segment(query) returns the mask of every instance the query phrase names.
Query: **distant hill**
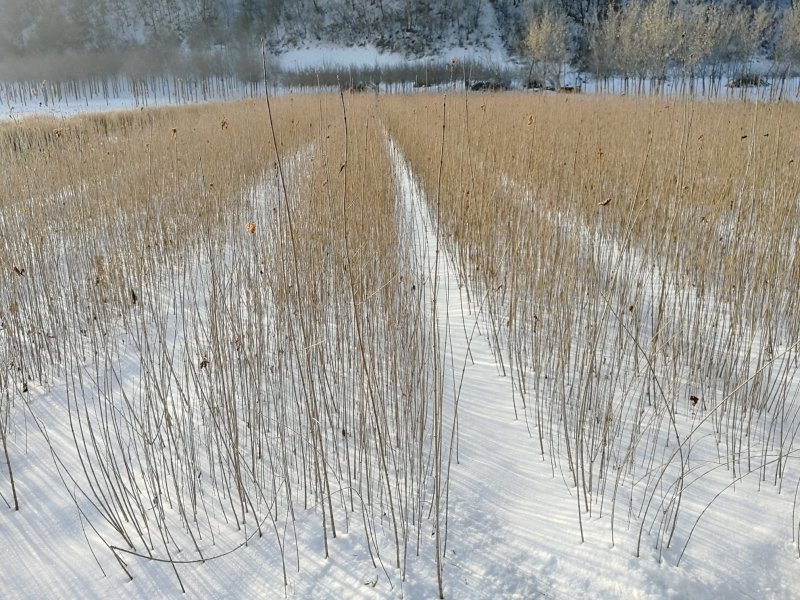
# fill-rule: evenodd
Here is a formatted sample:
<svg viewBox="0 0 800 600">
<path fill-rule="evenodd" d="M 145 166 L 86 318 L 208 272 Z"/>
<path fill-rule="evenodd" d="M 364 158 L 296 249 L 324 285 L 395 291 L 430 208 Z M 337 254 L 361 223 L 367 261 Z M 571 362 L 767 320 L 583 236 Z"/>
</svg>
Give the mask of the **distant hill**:
<svg viewBox="0 0 800 600">
<path fill-rule="evenodd" d="M 419 57 L 447 46 L 481 46 L 499 42 L 512 51 L 519 48 L 530 0 L 138 0 L 0 0 L 0 51 L 3 57 L 64 52 L 90 52 L 151 44 L 199 49 L 265 39 L 274 51 L 323 42 L 349 46 L 372 45 L 379 49 Z"/>
</svg>

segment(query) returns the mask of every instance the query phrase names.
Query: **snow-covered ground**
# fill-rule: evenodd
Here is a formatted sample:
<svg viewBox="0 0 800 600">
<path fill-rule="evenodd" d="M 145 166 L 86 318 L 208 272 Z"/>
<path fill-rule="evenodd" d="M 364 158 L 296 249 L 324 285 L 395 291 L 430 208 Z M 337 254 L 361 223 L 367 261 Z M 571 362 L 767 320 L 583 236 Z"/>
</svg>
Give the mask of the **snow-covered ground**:
<svg viewBox="0 0 800 600">
<path fill-rule="evenodd" d="M 435 54 L 421 58 L 410 59 L 402 54 L 390 52 L 383 52 L 372 46 L 345 47 L 330 45 L 320 45 L 293 49 L 280 54 L 276 60 L 283 71 L 296 71 L 310 69 L 336 69 L 352 67 L 356 68 L 373 67 L 397 67 L 407 63 L 413 64 L 430 62 L 445 63 L 451 59 L 466 60 L 493 65 L 508 65 L 512 60 L 499 42 L 488 48 L 476 47 L 460 47 L 456 46 L 439 51 Z"/>
<path fill-rule="evenodd" d="M 234 101 L 253 96 L 263 96 L 263 84 L 247 84 L 232 78 L 217 78 L 186 80 L 179 77 L 162 77 L 137 80 L 124 76 L 115 76 L 103 81 L 75 82 L 73 86 L 45 81 L 39 82 L 19 82 L 11 84 L 0 84 L 0 121 L 15 121 L 31 116 L 45 116 L 62 119 L 85 113 L 95 113 L 139 109 L 168 105 L 178 105 L 214 101 Z"/>
<path fill-rule="evenodd" d="M 618 507 L 613 529 L 609 506 L 587 515 L 579 493 L 557 461 L 543 457 L 526 421 L 516 413 L 512 379 L 502 376 L 480 298 L 470 302 L 452 256 L 437 235 L 430 204 L 398 146 L 387 140 L 403 242 L 414 260 L 429 320 L 426 326 L 440 339 L 434 359 L 441 365 L 446 534 L 443 549 L 443 587 L 447 598 L 622 598 L 731 598 L 796 598 L 800 585 L 794 521 L 795 490 L 760 481 L 758 472 L 737 480 L 718 453 L 713 429 L 688 407 L 675 417 L 681 435 L 692 430 L 691 460 L 687 456 L 684 503 L 671 548 L 657 548 L 659 520 L 632 503 Z M 218 521 L 191 525 L 199 539 L 157 540 L 155 560 L 107 544 L 119 533 L 157 539 L 156 529 L 136 531 L 135 518 L 103 505 L 103 493 L 117 488 L 111 463 L 121 455 L 94 456 L 81 437 L 91 435 L 72 419 L 95 417 L 115 424 L 117 417 L 103 412 L 105 396 L 136 403 L 150 376 L 167 377 L 177 397 L 184 383 L 179 357 L 197 355 L 196 341 L 184 338 L 179 317 L 170 310 L 174 300 L 167 296 L 152 303 L 166 307 L 164 330 L 108 332 L 116 344 L 104 363 L 74 359 L 70 376 L 32 387 L 9 438 L 21 510 L 0 509 L 0 599 L 79 598 L 181 598 L 181 584 L 190 598 L 436 598 L 435 522 L 422 518 L 426 531 L 407 558 L 405 580 L 388 556 L 393 534 L 386 517 L 376 523 L 353 513 L 330 544 L 330 557 L 325 559 L 319 510 L 296 507 L 293 521 L 283 503 L 276 517 L 269 499 L 258 499 L 252 511 L 265 515 L 261 533 L 249 516 L 244 526 L 226 520 L 227 506 L 209 506 Z M 649 466 L 641 465 L 639 487 L 654 495 L 653 512 L 669 511 L 669 504 L 657 505 L 672 492 L 656 475 L 674 463 L 676 449 L 667 419 L 654 420 Z M 281 192 L 271 171 L 252 192 L 258 231 L 270 228 L 269 205 Z M 173 365 L 141 365 L 143 342 L 168 346 Z M 142 507 L 130 506 L 154 524 L 168 518 L 157 513 L 160 502 L 138 489 Z M 292 181 L 303 176 L 312 152 L 304 148 L 287 161 L 286 177 Z M 119 420 L 120 454 L 145 452 L 147 444 L 129 445 L 124 438 L 139 425 Z M 210 265 L 197 265 L 180 277 L 196 278 L 200 296 L 212 275 Z M 0 494 L 7 505 L 12 503 L 5 457 L 0 456 Z M 643 273 L 648 268 L 636 257 L 614 261 Z M 615 258 L 630 250 L 610 238 L 596 243 L 614 247 Z M 91 458 L 95 476 L 87 477 L 80 461 Z M 578 235 L 586 235 L 580 225 L 567 222 L 562 226 Z M 798 397 L 789 397 L 786 411 L 796 415 Z M 798 453 L 788 448 L 784 456 L 794 469 Z M 175 545 L 187 549 L 184 555 L 165 555 Z M 187 492 L 178 489 L 157 491 L 178 498 Z M 641 530 L 642 522 L 655 524 L 655 531 Z M 773 457 L 753 457 L 772 466 Z M 188 548 L 203 548 L 202 558 Z M 641 557 L 635 557 L 641 535 Z"/>
<path fill-rule="evenodd" d="M 81 102 L 54 101 L 47 104 L 35 100 L 25 104 L 12 103 L 4 107 L 0 115 L 0 121 L 13 121 L 32 116 L 45 116 L 62 119 L 86 113 L 92 113 L 107 112 L 119 110 L 131 110 L 137 108 L 137 102 L 131 94 L 120 98 L 106 100 L 98 98 Z"/>
<path fill-rule="evenodd" d="M 282 70 L 292 70 L 338 68 L 355 66 L 360 67 L 377 66 L 381 67 L 402 65 L 407 59 L 399 53 L 387 52 L 382 52 L 370 45 L 351 47 L 346 47 L 324 44 L 319 45 L 292 49 L 282 53 L 275 59 Z"/>
</svg>

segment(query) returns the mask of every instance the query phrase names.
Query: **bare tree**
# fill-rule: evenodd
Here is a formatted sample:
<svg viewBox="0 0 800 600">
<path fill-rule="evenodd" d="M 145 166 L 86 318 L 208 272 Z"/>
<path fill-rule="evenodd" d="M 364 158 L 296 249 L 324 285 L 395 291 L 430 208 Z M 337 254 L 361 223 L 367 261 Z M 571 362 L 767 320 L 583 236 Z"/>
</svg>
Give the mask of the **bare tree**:
<svg viewBox="0 0 800 600">
<path fill-rule="evenodd" d="M 532 60 L 531 75 L 535 65 L 545 82 L 550 80 L 556 88 L 560 88 L 563 65 L 567 60 L 567 20 L 564 13 L 559 13 L 546 9 L 545 11 L 532 17 L 529 26 L 528 34 L 525 40 L 526 47 Z"/>
<path fill-rule="evenodd" d="M 17 53 L 25 50 L 27 43 L 25 32 L 30 30 L 35 23 L 38 16 L 37 5 L 26 0 L 4 0 L 0 5 L 0 47 L 7 51 Z"/>
<path fill-rule="evenodd" d="M 794 6 L 784 13 L 781 30 L 775 44 L 775 59 L 780 68 L 781 88 L 781 96 L 783 94 L 787 77 L 793 72 L 800 70 L 800 7 Z"/>
</svg>

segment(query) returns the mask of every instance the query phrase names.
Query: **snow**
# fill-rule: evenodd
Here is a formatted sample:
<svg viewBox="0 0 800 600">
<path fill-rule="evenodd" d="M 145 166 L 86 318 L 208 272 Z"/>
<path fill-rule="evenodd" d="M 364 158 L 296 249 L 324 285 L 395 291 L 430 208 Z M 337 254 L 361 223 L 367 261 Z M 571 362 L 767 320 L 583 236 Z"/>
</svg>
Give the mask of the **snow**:
<svg viewBox="0 0 800 600">
<path fill-rule="evenodd" d="M 404 64 L 447 63 L 453 59 L 460 61 L 466 60 L 489 65 L 506 65 L 510 63 L 510 58 L 504 48 L 497 42 L 489 48 L 452 46 L 438 51 L 434 54 L 419 58 L 409 58 L 397 53 L 380 51 L 373 46 L 345 47 L 323 44 L 293 49 L 280 54 L 275 59 L 281 69 L 286 71 L 319 70 L 378 67 L 382 68 L 402 66 Z"/>
<path fill-rule="evenodd" d="M 32 116 L 45 116 L 60 119 L 64 119 L 86 113 L 95 113 L 122 110 L 130 110 L 138 108 L 137 103 L 132 95 L 127 95 L 122 97 L 108 100 L 97 98 L 81 102 L 74 102 L 54 101 L 46 104 L 35 100 L 27 104 L 11 104 L 4 106 L 4 110 L 0 114 L 0 121 L 14 121 Z"/>
<path fill-rule="evenodd" d="M 477 32 L 486 32 L 480 44 L 461 45 L 453 40 L 442 42 L 438 50 L 428 55 L 420 57 L 409 57 L 400 53 L 383 51 L 370 44 L 348 47 L 324 43 L 311 43 L 282 52 L 275 57 L 281 69 L 288 71 L 297 71 L 311 69 L 382 67 L 400 66 L 404 63 L 446 63 L 454 59 L 461 61 L 467 60 L 488 65 L 510 65 L 512 58 L 501 40 L 495 10 L 491 2 L 482 2 Z"/>
<path fill-rule="evenodd" d="M 481 46 L 470 46 L 466 47 L 455 45 L 448 49 L 442 51 L 437 55 L 440 59 L 455 58 L 459 60 L 466 60 L 493 65 L 510 66 L 513 62 L 499 35 L 500 28 L 498 24 L 494 7 L 491 2 L 482 2 L 478 30 L 484 32 L 488 32 L 483 40 Z"/>
<path fill-rule="evenodd" d="M 429 56 L 418 58 L 409 58 L 399 53 L 380 51 L 372 45 L 353 47 L 346 47 L 324 44 L 292 49 L 278 55 L 275 59 L 282 70 L 291 71 L 322 69 L 337 69 L 375 67 L 397 67 L 407 63 L 424 63 L 429 62 L 446 63 L 454 58 L 460 61 L 466 60 L 488 64 L 508 64 L 510 60 L 509 55 L 497 42 L 491 48 L 454 46 L 440 50 Z"/>
<path fill-rule="evenodd" d="M 82 114 L 121 111 L 176 104 L 185 104 L 213 99 L 192 98 L 187 95 L 181 97 L 158 92 L 151 86 L 145 91 L 134 92 L 130 85 L 130 81 L 124 78 L 118 78 L 121 80 L 117 94 L 110 94 L 106 97 L 98 93 L 77 98 L 64 94 L 60 96 L 44 91 L 50 87 L 47 82 L 36 84 L 18 84 L 23 90 L 26 97 L 23 101 L 15 100 L 9 96 L 4 97 L 0 92 L 0 121 L 16 121 L 33 116 L 43 116 L 59 119 L 65 119 Z M 243 98 L 244 93 L 223 99 L 236 100 Z M 181 80 L 177 79 L 172 82 L 173 86 L 180 84 Z"/>
<path fill-rule="evenodd" d="M 377 66 L 381 67 L 402 65 L 406 59 L 400 53 L 383 52 L 371 45 L 348 47 L 321 43 L 300 48 L 295 48 L 279 54 L 275 59 L 282 70 L 291 71 L 298 71 L 308 69 L 324 69 Z"/>
</svg>

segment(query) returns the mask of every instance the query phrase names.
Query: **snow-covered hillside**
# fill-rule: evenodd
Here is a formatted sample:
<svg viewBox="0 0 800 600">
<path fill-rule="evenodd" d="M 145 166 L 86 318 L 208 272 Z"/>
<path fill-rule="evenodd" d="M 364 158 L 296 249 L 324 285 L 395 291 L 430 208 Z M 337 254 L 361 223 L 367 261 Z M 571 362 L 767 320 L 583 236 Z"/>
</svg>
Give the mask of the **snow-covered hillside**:
<svg viewBox="0 0 800 600">
<path fill-rule="evenodd" d="M 273 49 L 323 43 L 354 46 L 370 44 L 382 50 L 398 52 L 408 56 L 421 56 L 449 46 L 490 47 L 499 43 L 509 47 L 518 46 L 520 29 L 527 17 L 526 2 L 514 0 L 436 0 L 429 2 L 409 0 L 298 0 L 290 2 L 275 0 L 224 0 L 217 2 L 190 0 L 126 0 L 98 2 L 83 0 L 44 0 L 33 5 L 24 0 L 0 0 L 0 47 L 10 54 L 108 50 L 136 45 L 182 45 L 196 50 L 219 44 L 232 44 L 243 39 L 250 41 L 265 38 Z"/>
</svg>

